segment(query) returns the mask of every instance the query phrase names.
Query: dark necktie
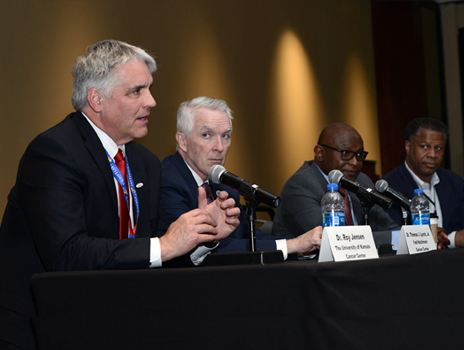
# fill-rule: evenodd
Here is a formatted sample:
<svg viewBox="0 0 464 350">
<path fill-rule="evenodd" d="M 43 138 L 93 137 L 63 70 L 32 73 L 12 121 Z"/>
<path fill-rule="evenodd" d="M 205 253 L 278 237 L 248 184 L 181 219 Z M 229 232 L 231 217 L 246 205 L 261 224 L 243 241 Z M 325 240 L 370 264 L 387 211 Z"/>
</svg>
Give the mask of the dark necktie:
<svg viewBox="0 0 464 350">
<path fill-rule="evenodd" d="M 207 203 L 208 204 L 212 203 L 214 200 L 214 199 L 211 187 L 208 182 L 205 182 L 200 186 L 203 187 L 206 193 Z"/>
<path fill-rule="evenodd" d="M 342 187 L 339 187 L 338 190 L 344 199 L 345 205 L 345 223 L 347 226 L 350 225 L 354 225 L 354 222 L 352 217 L 351 210 L 350 200 L 348 195 L 346 191 L 347 190 Z"/>
<path fill-rule="evenodd" d="M 120 227 L 119 234 L 119 238 L 122 239 L 128 238 L 128 234 L 130 219 L 129 213 L 123 190 L 120 184 L 118 184 L 119 188 L 119 209 L 120 207 L 119 220 Z M 127 177 L 126 173 L 125 160 L 120 148 L 115 158 L 115 162 L 121 173 L 123 177 L 126 184 L 126 190 L 127 188 Z"/>
</svg>

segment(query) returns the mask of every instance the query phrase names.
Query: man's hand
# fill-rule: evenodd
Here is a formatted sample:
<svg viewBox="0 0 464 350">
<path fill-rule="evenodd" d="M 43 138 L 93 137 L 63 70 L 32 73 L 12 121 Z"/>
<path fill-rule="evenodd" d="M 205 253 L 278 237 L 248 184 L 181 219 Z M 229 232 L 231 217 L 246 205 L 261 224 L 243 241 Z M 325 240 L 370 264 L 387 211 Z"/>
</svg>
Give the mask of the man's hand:
<svg viewBox="0 0 464 350">
<path fill-rule="evenodd" d="M 437 245 L 437 249 L 442 249 L 446 248 L 447 245 L 450 245 L 450 242 L 443 228 L 438 227 L 437 230 L 437 238 L 438 240 Z"/>
<path fill-rule="evenodd" d="M 166 261 L 185 254 L 189 252 L 200 244 L 214 241 L 218 232 L 217 223 L 213 218 L 206 210 L 199 209 L 195 209 L 182 215 L 174 222 L 170 225 L 166 233 L 160 238 L 161 256 L 162 261 Z"/>
<path fill-rule="evenodd" d="M 216 242 L 227 237 L 238 227 L 239 223 L 238 218 L 240 214 L 240 209 L 235 207 L 235 202 L 233 198 L 228 198 L 228 193 L 225 191 L 221 191 L 215 201 L 207 205 L 206 195 L 205 190 L 200 186 L 198 189 L 198 207 L 207 211 L 215 221 L 217 224 L 217 234 L 214 240 Z"/>
<path fill-rule="evenodd" d="M 287 240 L 287 248 L 288 254 L 297 253 L 306 253 L 320 248 L 322 235 L 322 226 L 318 226 L 313 229 L 295 238 Z"/>
<path fill-rule="evenodd" d="M 462 230 L 456 231 L 455 238 L 455 246 L 460 248 L 464 248 L 464 229 L 460 229 Z"/>
</svg>

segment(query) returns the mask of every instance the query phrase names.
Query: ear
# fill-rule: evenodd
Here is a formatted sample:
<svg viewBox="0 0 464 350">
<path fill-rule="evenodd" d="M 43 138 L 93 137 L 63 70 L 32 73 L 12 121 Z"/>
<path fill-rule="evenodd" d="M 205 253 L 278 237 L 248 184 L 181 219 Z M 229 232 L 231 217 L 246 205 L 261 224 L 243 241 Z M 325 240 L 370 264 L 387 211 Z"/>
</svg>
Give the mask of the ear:
<svg viewBox="0 0 464 350">
<path fill-rule="evenodd" d="M 405 151 L 407 156 L 409 156 L 411 144 L 410 141 L 406 140 L 405 143 Z"/>
<path fill-rule="evenodd" d="M 181 132 L 177 132 L 176 135 L 176 139 L 178 146 L 178 148 L 184 152 L 185 154 L 187 151 L 187 143 L 186 136 Z"/>
<path fill-rule="evenodd" d="M 324 158 L 324 148 L 322 146 L 318 145 L 317 144 L 314 148 L 315 159 L 320 162 L 322 162 Z"/>
<path fill-rule="evenodd" d="M 101 94 L 96 88 L 90 88 L 87 92 L 87 100 L 90 108 L 96 113 L 100 113 L 102 110 L 102 100 L 103 96 Z"/>
</svg>

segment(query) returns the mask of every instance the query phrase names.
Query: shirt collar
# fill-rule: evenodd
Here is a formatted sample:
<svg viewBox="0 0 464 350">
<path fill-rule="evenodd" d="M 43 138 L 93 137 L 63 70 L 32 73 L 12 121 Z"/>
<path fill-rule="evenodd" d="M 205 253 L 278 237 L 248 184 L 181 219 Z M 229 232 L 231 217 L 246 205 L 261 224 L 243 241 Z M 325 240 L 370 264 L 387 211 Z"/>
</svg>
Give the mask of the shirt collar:
<svg viewBox="0 0 464 350">
<path fill-rule="evenodd" d="M 317 167 L 318 169 L 321 173 L 328 183 L 329 183 L 329 180 L 328 175 L 325 174 L 316 163 L 314 163 Z"/>
<path fill-rule="evenodd" d="M 185 163 L 192 174 L 196 182 L 198 187 L 202 185 L 204 182 L 208 182 L 210 180 L 203 181 L 199 175 L 190 167 L 188 163 L 184 160 L 184 164 Z"/>
<path fill-rule="evenodd" d="M 121 149 L 125 157 L 125 145 L 121 145 L 119 146 L 103 131 L 99 128 L 81 111 L 81 112 L 95 131 L 103 146 L 106 150 L 110 156 L 115 157 L 119 149 Z"/>
</svg>

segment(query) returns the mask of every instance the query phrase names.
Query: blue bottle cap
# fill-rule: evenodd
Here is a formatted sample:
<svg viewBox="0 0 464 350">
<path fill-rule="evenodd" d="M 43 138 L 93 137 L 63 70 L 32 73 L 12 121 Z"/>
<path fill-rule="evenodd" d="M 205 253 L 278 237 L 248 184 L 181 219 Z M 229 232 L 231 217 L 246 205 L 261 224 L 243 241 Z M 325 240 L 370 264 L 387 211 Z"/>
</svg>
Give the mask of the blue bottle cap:
<svg viewBox="0 0 464 350">
<path fill-rule="evenodd" d="M 420 189 L 415 189 L 414 192 L 415 195 L 420 194 L 424 193 L 423 192 L 423 189 L 419 188 Z"/>
<path fill-rule="evenodd" d="M 334 183 L 329 183 L 327 186 L 327 191 L 334 190 L 332 191 L 337 191 L 338 189 L 338 184 Z"/>
</svg>

